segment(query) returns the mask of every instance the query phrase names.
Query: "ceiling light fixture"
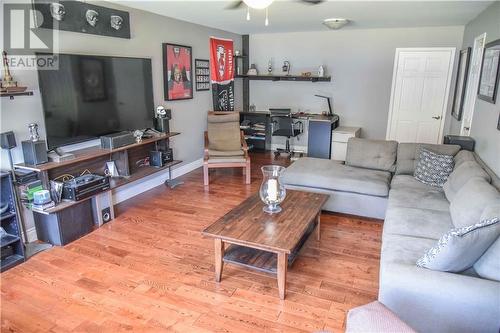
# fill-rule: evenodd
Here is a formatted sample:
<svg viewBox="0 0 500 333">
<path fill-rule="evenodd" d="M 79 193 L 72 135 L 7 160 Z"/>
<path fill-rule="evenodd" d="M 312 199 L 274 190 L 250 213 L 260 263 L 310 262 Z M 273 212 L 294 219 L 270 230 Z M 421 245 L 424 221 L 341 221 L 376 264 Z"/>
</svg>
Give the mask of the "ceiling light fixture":
<svg viewBox="0 0 500 333">
<path fill-rule="evenodd" d="M 327 26 L 329 29 L 336 30 L 340 29 L 348 23 L 349 23 L 349 20 L 344 18 L 328 18 L 330 19 L 326 19 L 323 21 L 323 25 Z"/>
<path fill-rule="evenodd" d="M 243 0 L 244 3 L 249 7 L 255 9 L 264 9 L 271 5 L 274 0 Z"/>
</svg>

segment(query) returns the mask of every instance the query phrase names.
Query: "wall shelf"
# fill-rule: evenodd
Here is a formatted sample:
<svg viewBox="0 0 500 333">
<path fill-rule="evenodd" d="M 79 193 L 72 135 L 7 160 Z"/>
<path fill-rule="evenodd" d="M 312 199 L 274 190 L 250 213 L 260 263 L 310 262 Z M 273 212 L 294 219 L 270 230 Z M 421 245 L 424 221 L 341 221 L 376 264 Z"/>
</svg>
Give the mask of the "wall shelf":
<svg viewBox="0 0 500 333">
<path fill-rule="evenodd" d="M 15 98 L 13 97 L 20 96 L 31 96 L 33 95 L 33 91 L 26 91 L 22 92 L 2 92 L 0 93 L 0 97 L 9 97 L 11 100 Z"/>
<path fill-rule="evenodd" d="M 331 76 L 320 77 L 316 76 L 305 76 L 283 75 L 236 75 L 235 78 L 241 78 L 251 80 L 257 80 L 261 81 L 265 80 L 270 81 L 289 81 L 310 82 L 331 82 Z"/>
</svg>

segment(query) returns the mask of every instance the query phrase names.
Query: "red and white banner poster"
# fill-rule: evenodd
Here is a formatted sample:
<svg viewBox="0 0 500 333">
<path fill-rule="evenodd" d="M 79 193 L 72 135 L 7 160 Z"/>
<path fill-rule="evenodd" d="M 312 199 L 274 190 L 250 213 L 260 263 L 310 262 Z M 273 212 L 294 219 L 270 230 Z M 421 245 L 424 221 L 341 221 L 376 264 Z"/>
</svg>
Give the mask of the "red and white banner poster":
<svg viewBox="0 0 500 333">
<path fill-rule="evenodd" d="M 211 37 L 210 40 L 210 72 L 212 88 L 213 102 L 213 107 L 214 111 L 234 111 L 234 74 L 233 41 L 228 39 L 223 39 Z"/>
</svg>

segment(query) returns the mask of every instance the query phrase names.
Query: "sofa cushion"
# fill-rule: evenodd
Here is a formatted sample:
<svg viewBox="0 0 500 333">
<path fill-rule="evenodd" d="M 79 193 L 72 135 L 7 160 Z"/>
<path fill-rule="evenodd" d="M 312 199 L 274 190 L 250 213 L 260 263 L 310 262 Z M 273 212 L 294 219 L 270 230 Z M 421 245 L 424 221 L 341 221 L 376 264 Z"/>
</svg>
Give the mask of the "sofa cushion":
<svg viewBox="0 0 500 333">
<path fill-rule="evenodd" d="M 488 249 L 473 266 L 476 273 L 480 276 L 487 279 L 498 281 L 500 282 L 500 236 Z"/>
<path fill-rule="evenodd" d="M 414 263 L 427 249 L 435 244 L 436 240 L 406 236 L 388 235 L 383 239 L 380 266 L 379 300 L 394 312 L 403 320 L 420 332 L 430 332 L 434 333 L 449 332 L 458 333 L 479 332 L 498 333 L 499 324 L 498 313 L 500 306 L 500 283 L 485 279 L 458 274 L 431 270 L 418 267 Z"/>
<path fill-rule="evenodd" d="M 453 272 L 461 272 L 472 266 L 492 244 L 496 240 L 500 234 L 500 220 L 497 216 L 466 227 L 452 229 L 441 237 L 436 245 L 429 249 L 417 262 L 417 266 L 434 270 Z"/>
<path fill-rule="evenodd" d="M 474 177 L 479 177 L 484 179 L 488 182 L 491 182 L 491 177 L 481 167 L 475 160 L 473 161 L 469 160 L 467 161 L 459 160 L 459 164 L 455 166 L 455 168 L 448 178 L 446 182 L 443 187 L 446 196 L 449 201 L 453 199 L 462 186 L 469 180 Z"/>
<path fill-rule="evenodd" d="M 371 170 L 344 165 L 331 160 L 305 157 L 296 161 L 286 169 L 282 177 L 283 184 L 301 186 L 340 191 L 357 193 L 384 197 L 388 195 L 391 174 L 386 171 Z"/>
<path fill-rule="evenodd" d="M 376 140 L 372 140 L 356 138 L 349 138 L 347 145 L 346 160 L 346 165 L 377 170 L 388 171 L 394 172 L 396 157 L 398 143 L 396 141 Z"/>
<path fill-rule="evenodd" d="M 473 266 L 476 273 L 480 276 L 491 280 L 500 281 L 500 236 L 486 251 Z M 481 218 L 483 219 L 500 218 L 500 204 L 495 204 L 485 208 Z"/>
<path fill-rule="evenodd" d="M 405 143 L 404 143 L 399 143 L 397 153 L 396 174 L 402 174 L 413 175 L 415 170 L 416 165 L 420 152 L 420 148 L 423 147 L 435 153 L 439 154 L 450 155 L 454 156 L 460 151 L 460 146 L 456 145 L 434 144 Z"/>
<path fill-rule="evenodd" d="M 476 160 L 473 152 L 466 150 L 460 150 L 455 156 L 454 158 L 455 162 L 455 168 L 456 168 L 462 164 L 462 163 L 470 161 L 474 161 L 475 162 Z"/>
<path fill-rule="evenodd" d="M 436 240 L 453 227 L 449 213 L 445 211 L 400 207 L 394 207 L 390 206 L 386 213 L 383 231 L 384 234 L 400 235 L 425 238 L 434 239 Z M 392 196 L 392 192 L 391 190 L 390 196 Z"/>
<path fill-rule="evenodd" d="M 423 147 L 421 148 L 414 175 L 416 179 L 426 184 L 437 187 L 442 187 L 447 180 L 454 167 L 454 160 L 452 155 L 437 154 Z"/>
<path fill-rule="evenodd" d="M 457 193 L 451 201 L 450 206 L 450 213 L 455 227 L 458 228 L 473 225 L 479 222 L 482 214 L 486 206 L 500 202 L 500 193 L 490 184 L 482 178 L 475 177 L 470 179 Z"/>
<path fill-rule="evenodd" d="M 391 183 L 391 189 L 389 193 L 389 201 L 388 205 L 390 208 L 397 207 L 417 208 L 424 209 L 443 211 L 449 214 L 449 203 L 444 194 L 443 189 L 421 183 L 413 177 L 408 175 L 395 175 Z"/>
</svg>

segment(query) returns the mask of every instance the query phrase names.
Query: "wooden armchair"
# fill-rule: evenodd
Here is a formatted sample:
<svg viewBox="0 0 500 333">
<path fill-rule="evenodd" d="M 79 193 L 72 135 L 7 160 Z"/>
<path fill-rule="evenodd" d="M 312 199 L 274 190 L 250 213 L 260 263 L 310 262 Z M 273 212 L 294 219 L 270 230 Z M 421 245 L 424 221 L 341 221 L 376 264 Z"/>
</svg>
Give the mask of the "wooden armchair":
<svg viewBox="0 0 500 333">
<path fill-rule="evenodd" d="M 248 154 L 248 147 L 244 137 L 244 133 L 240 129 L 239 116 L 239 112 L 209 112 L 207 130 L 205 133 L 205 143 L 203 168 L 204 174 L 204 185 L 209 186 L 209 169 L 214 168 L 230 168 L 241 167 L 246 177 L 246 184 L 250 184 L 251 180 L 250 162 L 250 158 Z"/>
</svg>

